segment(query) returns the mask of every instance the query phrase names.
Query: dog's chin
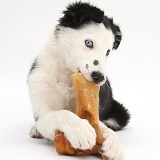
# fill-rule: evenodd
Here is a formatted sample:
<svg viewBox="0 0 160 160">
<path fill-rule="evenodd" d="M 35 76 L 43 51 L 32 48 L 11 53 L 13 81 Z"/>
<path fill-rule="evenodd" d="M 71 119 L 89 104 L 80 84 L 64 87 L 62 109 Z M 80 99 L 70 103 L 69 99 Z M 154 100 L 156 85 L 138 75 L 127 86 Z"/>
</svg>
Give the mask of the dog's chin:
<svg viewBox="0 0 160 160">
<path fill-rule="evenodd" d="M 101 86 L 106 82 L 104 81 L 98 83 L 92 82 L 95 84 L 99 86 Z"/>
</svg>

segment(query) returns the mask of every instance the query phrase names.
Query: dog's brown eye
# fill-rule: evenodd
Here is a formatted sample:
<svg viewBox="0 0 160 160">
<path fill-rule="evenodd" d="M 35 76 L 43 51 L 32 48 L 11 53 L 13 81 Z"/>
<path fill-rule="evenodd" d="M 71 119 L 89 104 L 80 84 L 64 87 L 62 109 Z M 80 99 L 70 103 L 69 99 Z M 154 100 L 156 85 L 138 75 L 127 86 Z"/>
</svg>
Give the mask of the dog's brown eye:
<svg viewBox="0 0 160 160">
<path fill-rule="evenodd" d="M 107 57 L 109 55 L 110 51 L 111 50 L 107 50 L 106 55 Z"/>
<path fill-rule="evenodd" d="M 93 41 L 91 40 L 85 40 L 85 45 L 90 48 L 93 48 Z"/>
</svg>

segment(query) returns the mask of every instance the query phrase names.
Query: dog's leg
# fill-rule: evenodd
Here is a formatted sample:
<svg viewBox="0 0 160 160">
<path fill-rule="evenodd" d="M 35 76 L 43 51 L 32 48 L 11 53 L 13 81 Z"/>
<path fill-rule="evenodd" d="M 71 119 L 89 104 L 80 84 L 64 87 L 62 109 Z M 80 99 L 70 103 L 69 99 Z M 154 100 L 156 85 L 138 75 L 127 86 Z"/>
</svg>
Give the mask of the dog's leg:
<svg viewBox="0 0 160 160">
<path fill-rule="evenodd" d="M 36 127 L 38 130 L 42 135 L 43 136 L 48 139 L 53 140 L 55 131 L 58 130 L 59 130 L 65 134 L 66 138 L 70 141 L 71 145 L 75 148 L 86 149 L 90 149 L 95 145 L 96 141 L 96 135 L 95 130 L 91 126 L 87 120 L 81 119 L 78 116 L 71 112 L 66 110 L 61 110 L 59 111 L 54 111 L 48 112 L 43 115 L 39 117 L 38 121 L 36 123 Z"/>
<path fill-rule="evenodd" d="M 104 139 L 105 139 L 100 150 L 100 154 L 101 153 L 104 160 L 123 160 L 124 158 L 124 151 L 114 131 L 113 131 L 106 126 L 101 122 L 100 123 L 100 128 L 101 128 Z"/>
<path fill-rule="evenodd" d="M 115 131 L 118 130 L 123 129 L 129 122 L 130 118 L 130 114 L 128 110 L 121 104 L 115 100 L 113 99 L 111 86 L 109 81 L 108 78 L 105 84 L 101 86 L 100 91 L 100 105 L 99 109 L 100 119 L 104 124 L 110 128 Z"/>
<path fill-rule="evenodd" d="M 65 84 L 63 85 L 54 82 L 54 77 L 49 77 L 49 75 L 44 72 L 42 71 L 44 70 L 36 69 L 38 70 L 34 72 L 30 75 L 29 80 L 29 88 L 31 100 L 33 108 L 34 116 L 35 116 L 37 121 L 35 126 L 38 131 L 44 138 L 52 140 L 54 139 L 54 135 L 56 130 L 61 130 L 59 131 L 64 132 L 64 134 L 74 148 L 85 149 L 89 149 L 93 147 L 95 145 L 96 141 L 96 134 L 94 128 L 90 125 L 88 121 L 80 118 L 75 114 L 70 111 L 63 109 L 68 108 L 64 105 L 67 105 L 65 101 L 66 96 L 64 92 Z M 35 133 L 35 127 L 32 132 Z M 71 104 L 74 105 L 76 104 Z"/>
<path fill-rule="evenodd" d="M 43 138 L 43 137 L 37 129 L 35 125 L 33 127 L 32 125 L 29 135 L 33 138 Z"/>
<path fill-rule="evenodd" d="M 110 102 L 110 107 L 109 111 L 106 115 L 106 119 L 102 119 L 104 120 L 102 122 L 108 126 L 110 128 L 115 131 L 118 130 L 123 129 L 129 122 L 130 118 L 130 114 L 126 108 L 121 104 L 115 100 L 113 99 L 111 104 Z"/>
</svg>

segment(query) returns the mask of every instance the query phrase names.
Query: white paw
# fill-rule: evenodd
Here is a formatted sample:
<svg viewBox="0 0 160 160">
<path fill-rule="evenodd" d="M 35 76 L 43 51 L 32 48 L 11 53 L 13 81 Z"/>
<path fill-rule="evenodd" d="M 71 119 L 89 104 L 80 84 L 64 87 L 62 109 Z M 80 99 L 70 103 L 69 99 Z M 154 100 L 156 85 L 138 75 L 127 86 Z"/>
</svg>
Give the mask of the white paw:
<svg viewBox="0 0 160 160">
<path fill-rule="evenodd" d="M 124 151 L 121 145 L 116 137 L 113 137 L 109 136 L 104 142 L 102 146 L 100 151 L 104 160 L 123 160 L 124 158 Z"/>
<path fill-rule="evenodd" d="M 38 131 L 34 125 L 33 128 L 32 126 L 29 134 L 32 138 L 42 138 L 42 136 Z"/>
<path fill-rule="evenodd" d="M 96 134 L 94 128 L 90 125 L 88 121 L 83 119 L 78 119 L 78 121 L 74 121 L 74 123 L 70 124 L 71 125 L 67 124 L 66 125 L 66 126 L 63 132 L 64 132 L 64 133 L 66 137 L 74 148 L 77 148 L 85 150 L 86 149 L 92 149 L 96 142 Z"/>
</svg>

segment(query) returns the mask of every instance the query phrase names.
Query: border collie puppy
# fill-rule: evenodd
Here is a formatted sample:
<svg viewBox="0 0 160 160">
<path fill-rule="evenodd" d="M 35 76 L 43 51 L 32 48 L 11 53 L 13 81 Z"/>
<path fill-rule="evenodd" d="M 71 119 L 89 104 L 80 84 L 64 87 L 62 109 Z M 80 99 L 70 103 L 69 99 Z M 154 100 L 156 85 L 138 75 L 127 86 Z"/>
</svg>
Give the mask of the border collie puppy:
<svg viewBox="0 0 160 160">
<path fill-rule="evenodd" d="M 105 72 L 105 65 L 109 54 L 113 49 L 117 49 L 121 41 L 122 35 L 119 26 L 114 24 L 113 20 L 104 15 L 104 12 L 96 7 L 89 4 L 90 3 L 76 2 L 69 5 L 65 11 L 63 17 L 59 19 L 59 24 L 56 26 L 54 31 L 51 35 L 42 53 L 38 56 L 33 64 L 28 77 L 29 91 L 35 119 L 35 124 L 31 129 L 30 136 L 36 138 L 42 137 L 53 140 L 55 131 L 57 129 L 63 132 L 74 148 L 85 149 L 90 149 L 96 144 L 96 135 L 95 131 L 89 123 L 88 121 L 80 118 L 75 114 L 76 104 L 76 99 L 75 92 L 71 78 L 71 73 L 80 71 L 87 80 L 93 82 L 97 85 L 101 86 L 99 95 L 100 100 L 99 104 L 99 116 L 101 121 L 99 123 L 105 140 L 100 151 L 104 159 L 122 160 L 124 156 L 123 150 L 116 135 L 113 130 L 119 130 L 126 126 L 129 121 L 130 115 L 127 110 L 123 106 L 113 99 L 111 87 Z"/>
</svg>

